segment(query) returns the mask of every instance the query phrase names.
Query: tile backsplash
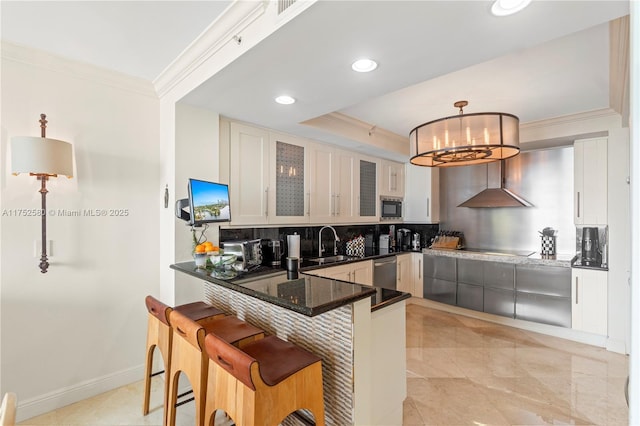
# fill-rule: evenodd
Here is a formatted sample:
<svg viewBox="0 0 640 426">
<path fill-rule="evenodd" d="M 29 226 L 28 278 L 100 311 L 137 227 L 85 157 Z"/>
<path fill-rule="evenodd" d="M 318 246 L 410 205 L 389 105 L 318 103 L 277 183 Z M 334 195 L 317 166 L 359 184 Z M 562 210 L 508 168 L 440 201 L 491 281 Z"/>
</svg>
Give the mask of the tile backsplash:
<svg viewBox="0 0 640 426">
<path fill-rule="evenodd" d="M 296 233 L 301 236 L 301 257 L 314 257 L 318 255 L 318 235 L 322 226 L 289 226 L 287 227 L 255 228 L 234 228 L 220 229 L 220 241 L 252 239 L 280 239 L 286 248 L 287 235 L 292 235 Z M 358 236 L 363 236 L 367 242 L 367 253 L 377 254 L 379 235 L 389 233 L 389 224 L 354 224 L 352 225 L 338 225 L 334 227 L 340 240 L 337 244 L 337 254 L 345 254 L 346 242 Z M 422 237 L 421 246 L 427 247 L 438 232 L 439 224 L 394 224 L 396 230 L 400 228 L 407 228 L 413 233 L 420 233 Z M 323 231 L 323 243 L 327 254 L 333 254 L 335 241 L 331 230 L 327 229 Z"/>
</svg>

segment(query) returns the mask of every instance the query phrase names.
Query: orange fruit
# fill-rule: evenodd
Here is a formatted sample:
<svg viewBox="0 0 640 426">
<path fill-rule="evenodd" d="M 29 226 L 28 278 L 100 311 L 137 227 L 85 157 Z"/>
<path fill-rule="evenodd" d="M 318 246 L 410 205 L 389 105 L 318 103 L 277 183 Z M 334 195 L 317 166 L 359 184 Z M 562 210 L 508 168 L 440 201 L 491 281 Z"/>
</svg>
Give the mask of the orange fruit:
<svg viewBox="0 0 640 426">
<path fill-rule="evenodd" d="M 206 251 L 206 247 L 202 244 L 200 244 L 195 247 L 195 252 L 198 253 L 205 253 Z"/>
</svg>

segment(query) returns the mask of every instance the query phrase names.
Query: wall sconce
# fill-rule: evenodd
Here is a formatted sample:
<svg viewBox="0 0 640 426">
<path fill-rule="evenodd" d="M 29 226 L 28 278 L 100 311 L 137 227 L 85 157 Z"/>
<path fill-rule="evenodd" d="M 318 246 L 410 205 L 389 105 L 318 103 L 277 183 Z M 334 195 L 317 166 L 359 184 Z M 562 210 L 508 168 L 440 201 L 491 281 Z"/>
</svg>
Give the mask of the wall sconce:
<svg viewBox="0 0 640 426">
<path fill-rule="evenodd" d="M 41 182 L 41 208 L 42 248 L 41 257 L 39 266 L 42 273 L 46 273 L 49 265 L 46 250 L 46 196 L 47 192 L 46 183 L 49 178 L 64 174 L 69 178 L 73 177 L 72 147 L 70 143 L 46 137 L 46 126 L 47 122 L 45 113 L 40 115 L 41 137 L 20 136 L 11 138 L 11 154 L 12 172 L 15 176 L 21 173 L 27 173 L 31 176 L 36 176 Z"/>
</svg>

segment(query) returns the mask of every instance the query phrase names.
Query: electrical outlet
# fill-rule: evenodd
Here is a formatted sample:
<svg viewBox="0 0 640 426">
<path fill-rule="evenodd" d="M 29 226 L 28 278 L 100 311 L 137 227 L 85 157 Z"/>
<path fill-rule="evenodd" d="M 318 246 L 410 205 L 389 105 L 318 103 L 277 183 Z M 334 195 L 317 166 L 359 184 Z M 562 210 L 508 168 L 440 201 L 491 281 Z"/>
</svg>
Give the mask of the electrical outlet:
<svg viewBox="0 0 640 426">
<path fill-rule="evenodd" d="M 41 254 L 42 248 L 41 241 L 39 238 L 38 240 L 34 240 L 34 257 L 39 258 L 40 258 L 42 253 Z M 52 240 L 47 240 L 46 243 L 47 258 L 53 257 L 54 254 L 52 248 Z"/>
</svg>

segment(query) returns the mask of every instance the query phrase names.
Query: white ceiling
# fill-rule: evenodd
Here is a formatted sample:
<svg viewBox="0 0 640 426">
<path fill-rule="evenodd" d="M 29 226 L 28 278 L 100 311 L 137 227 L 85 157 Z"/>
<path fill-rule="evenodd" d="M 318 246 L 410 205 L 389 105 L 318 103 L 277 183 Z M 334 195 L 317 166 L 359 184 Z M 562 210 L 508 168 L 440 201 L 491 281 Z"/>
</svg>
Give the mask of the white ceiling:
<svg viewBox="0 0 640 426">
<path fill-rule="evenodd" d="M 231 1 L 37 1 L 21 0 L 17 1 L 1 0 L 0 5 L 2 39 L 18 44 L 41 49 L 61 56 L 106 68 L 152 81 L 195 39 L 227 8 Z"/>
<path fill-rule="evenodd" d="M 183 102 L 215 110 L 224 116 L 393 158 L 361 144 L 299 123 L 331 112 L 338 111 L 404 136 L 417 124 L 457 113 L 452 103 L 463 98 L 471 102 L 464 112 L 499 111 L 517 114 L 523 123 L 552 117 L 609 107 L 609 58 L 608 21 L 628 14 L 629 1 L 534 1 L 523 13 L 498 19 L 489 13 L 491 1 L 319 1 L 188 95 Z M 2 38 L 148 79 L 153 79 L 228 6 L 229 2 L 172 2 L 168 1 L 116 2 L 2 2 Z M 350 70 L 351 61 L 366 55 L 380 62 L 377 71 L 360 75 Z M 274 97 L 285 92 L 299 100 L 292 106 L 274 104 Z"/>
</svg>

